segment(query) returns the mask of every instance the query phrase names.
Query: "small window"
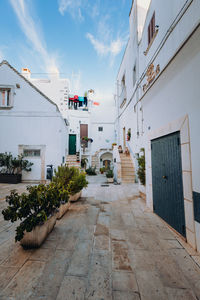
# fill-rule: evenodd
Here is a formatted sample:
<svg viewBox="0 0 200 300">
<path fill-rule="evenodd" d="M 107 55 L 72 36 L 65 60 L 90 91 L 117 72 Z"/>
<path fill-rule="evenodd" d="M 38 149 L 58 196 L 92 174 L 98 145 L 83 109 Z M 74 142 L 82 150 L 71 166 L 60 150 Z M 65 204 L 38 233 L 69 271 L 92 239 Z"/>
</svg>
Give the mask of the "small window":
<svg viewBox="0 0 200 300">
<path fill-rule="evenodd" d="M 40 157 L 40 150 L 34 149 L 24 149 L 24 156 L 27 157 Z"/>
<path fill-rule="evenodd" d="M 155 33 L 155 12 L 154 12 L 148 27 L 148 45 L 150 44 Z"/>
<path fill-rule="evenodd" d="M 103 131 L 103 127 L 98 127 L 98 131 L 102 132 Z"/>
<path fill-rule="evenodd" d="M 11 105 L 11 89 L 9 88 L 0 88 L 0 107 L 10 107 Z"/>
</svg>

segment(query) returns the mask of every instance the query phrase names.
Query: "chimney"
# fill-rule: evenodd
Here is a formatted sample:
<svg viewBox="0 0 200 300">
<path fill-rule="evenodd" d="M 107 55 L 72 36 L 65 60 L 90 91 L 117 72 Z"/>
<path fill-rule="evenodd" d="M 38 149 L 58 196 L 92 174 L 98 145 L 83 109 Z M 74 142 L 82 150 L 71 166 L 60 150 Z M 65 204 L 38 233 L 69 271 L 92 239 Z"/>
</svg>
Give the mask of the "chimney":
<svg viewBox="0 0 200 300">
<path fill-rule="evenodd" d="M 30 80 L 31 76 L 31 73 L 29 69 L 27 68 L 22 68 L 21 73 L 26 79 Z"/>
</svg>

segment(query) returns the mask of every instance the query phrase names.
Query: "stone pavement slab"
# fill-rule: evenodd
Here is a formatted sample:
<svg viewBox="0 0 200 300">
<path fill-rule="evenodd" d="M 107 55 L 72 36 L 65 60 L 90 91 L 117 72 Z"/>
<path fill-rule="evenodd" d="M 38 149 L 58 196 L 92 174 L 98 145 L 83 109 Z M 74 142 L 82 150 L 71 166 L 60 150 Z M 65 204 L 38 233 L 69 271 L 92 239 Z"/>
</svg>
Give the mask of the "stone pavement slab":
<svg viewBox="0 0 200 300">
<path fill-rule="evenodd" d="M 89 177 L 89 187 L 83 191 L 82 199 L 76 203 L 72 204 L 69 210 L 57 224 L 40 249 L 30 250 L 23 250 L 19 244 L 14 242 L 16 224 L 4 221 L 0 214 L 0 300 L 23 300 L 27 299 L 36 300 L 86 300 L 90 299 L 99 300 L 195 300 L 200 299 L 200 258 L 199 254 L 187 246 L 185 251 L 185 243 L 180 237 L 170 230 L 162 220 L 146 208 L 144 201 L 139 198 L 137 184 L 129 184 L 102 186 L 106 179 L 104 175 Z M 13 187 L 8 185 L 0 186 L 0 210 L 6 206 L 5 197 Z M 26 185 L 15 185 L 20 192 L 24 192 Z"/>
</svg>

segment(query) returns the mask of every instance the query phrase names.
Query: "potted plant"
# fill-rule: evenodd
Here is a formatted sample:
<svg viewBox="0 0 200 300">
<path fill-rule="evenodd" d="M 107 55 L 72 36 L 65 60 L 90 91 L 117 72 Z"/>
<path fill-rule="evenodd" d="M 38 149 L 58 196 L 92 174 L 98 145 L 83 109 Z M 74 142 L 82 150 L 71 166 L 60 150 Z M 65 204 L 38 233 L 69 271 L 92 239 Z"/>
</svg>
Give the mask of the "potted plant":
<svg viewBox="0 0 200 300">
<path fill-rule="evenodd" d="M 145 162 L 145 150 L 146 149 L 142 148 L 140 150 L 140 155 L 137 159 L 138 163 L 138 167 L 137 174 L 141 184 L 144 186 L 145 186 L 146 182 L 145 178 L 146 178 Z"/>
<path fill-rule="evenodd" d="M 112 148 L 113 150 L 114 146 L 118 145 L 116 144 L 118 143 L 112 143 Z"/>
<path fill-rule="evenodd" d="M 70 202 L 77 201 L 81 196 L 82 189 L 87 186 L 88 182 L 87 182 L 85 173 L 81 172 L 80 171 L 80 170 L 74 167 L 63 166 L 59 166 L 57 171 L 55 169 L 55 174 L 52 180 L 52 181 L 60 187 L 64 187 L 65 190 L 66 188 L 69 194 L 69 200 Z M 62 207 L 58 210 L 63 209 L 66 211 L 68 208 L 66 204 L 65 206 L 66 210 L 61 206 Z"/>
<path fill-rule="evenodd" d="M 109 183 L 113 183 L 114 179 L 113 181 L 114 173 L 113 175 L 113 170 L 109 169 L 111 170 L 109 170 L 106 172 L 107 182 Z"/>
<path fill-rule="evenodd" d="M 71 180 L 68 186 L 68 190 L 70 195 L 69 201 L 71 202 L 75 202 L 76 201 L 81 197 L 82 193 L 82 189 L 86 187 L 87 187 L 88 183 L 86 179 L 86 174 L 82 172 L 83 173 L 80 173 L 75 177 Z"/>
<path fill-rule="evenodd" d="M 6 153 L 0 153 L 0 182 L 3 183 L 16 183 L 14 184 L 21 182 L 22 175 L 22 171 L 30 172 L 31 170 L 31 166 L 34 164 L 26 160 L 25 160 L 23 155 L 19 155 L 16 157 L 12 157 L 14 156 L 10 153 L 4 152 Z"/>
<path fill-rule="evenodd" d="M 100 172 L 102 175 L 105 171 L 106 170 L 105 167 L 101 167 L 100 170 Z"/>
<path fill-rule="evenodd" d="M 91 166 L 87 169 L 86 170 L 87 175 L 91 176 L 96 175 L 97 175 L 96 170 L 96 165 L 95 167 L 91 167 Z"/>
<path fill-rule="evenodd" d="M 89 138 L 85 136 L 86 137 L 82 137 L 82 141 L 88 142 Z"/>
<path fill-rule="evenodd" d="M 131 129 L 128 129 L 127 136 L 127 141 L 130 141 L 131 137 Z"/>
<path fill-rule="evenodd" d="M 2 211 L 5 220 L 11 220 L 11 222 L 21 221 L 16 230 L 15 241 L 20 241 L 20 244 L 25 248 L 36 248 L 40 246 L 52 230 L 56 222 L 57 214 L 57 209 L 60 205 L 61 202 L 67 202 L 69 197 L 68 195 L 68 191 L 62 187 L 62 188 L 54 183 L 50 183 L 49 185 L 45 185 L 41 184 L 37 186 L 27 186 L 27 193 L 18 194 L 15 190 L 11 191 L 10 195 L 6 197 L 6 200 L 9 204 L 7 208 Z"/>
</svg>

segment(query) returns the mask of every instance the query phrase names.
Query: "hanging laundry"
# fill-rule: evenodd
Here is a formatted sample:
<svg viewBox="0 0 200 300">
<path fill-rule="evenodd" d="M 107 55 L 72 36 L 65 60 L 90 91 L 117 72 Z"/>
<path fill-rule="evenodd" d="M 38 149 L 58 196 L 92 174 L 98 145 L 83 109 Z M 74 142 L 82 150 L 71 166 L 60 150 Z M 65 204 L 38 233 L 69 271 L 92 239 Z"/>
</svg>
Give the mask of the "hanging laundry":
<svg viewBox="0 0 200 300">
<path fill-rule="evenodd" d="M 77 110 L 77 107 L 79 102 L 78 95 L 75 95 L 74 98 L 73 103 L 74 101 L 74 109 Z"/>
<path fill-rule="evenodd" d="M 84 97 L 80 97 L 80 95 L 78 99 L 79 99 L 79 107 L 82 107 L 84 102 Z"/>
<path fill-rule="evenodd" d="M 84 97 L 84 104 L 87 108 L 87 104 L 88 102 L 87 97 Z"/>
<path fill-rule="evenodd" d="M 73 95 L 69 95 L 69 107 L 71 107 L 73 105 L 74 97 Z"/>
</svg>

